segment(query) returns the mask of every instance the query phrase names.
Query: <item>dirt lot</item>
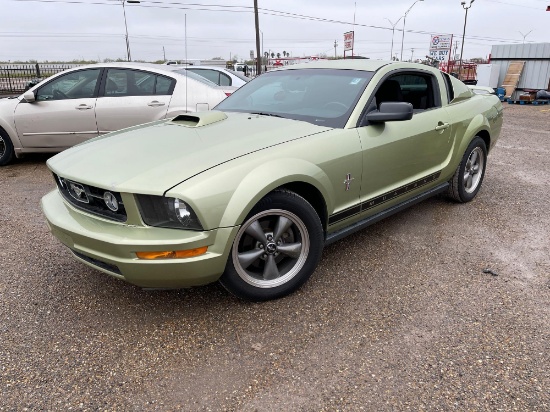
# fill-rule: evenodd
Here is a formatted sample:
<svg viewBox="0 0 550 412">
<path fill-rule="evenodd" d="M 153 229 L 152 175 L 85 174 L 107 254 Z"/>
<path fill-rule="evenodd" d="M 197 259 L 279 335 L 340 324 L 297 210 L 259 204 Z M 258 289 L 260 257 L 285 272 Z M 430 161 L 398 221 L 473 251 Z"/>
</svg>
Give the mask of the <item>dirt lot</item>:
<svg viewBox="0 0 550 412">
<path fill-rule="evenodd" d="M 55 186 L 42 156 L 32 156 L 0 171 L 0 410 L 305 410 L 415 410 L 550 411 L 550 106 L 506 106 L 503 134 L 491 156 L 481 194 L 470 204 L 458 205 L 438 196 L 328 247 L 314 276 L 299 292 L 287 298 L 263 304 L 240 303 L 217 285 L 182 291 L 144 291 L 113 279 L 75 261 L 67 250 L 49 234 L 39 207 L 39 198 Z M 496 275 L 482 272 L 490 268 Z"/>
</svg>

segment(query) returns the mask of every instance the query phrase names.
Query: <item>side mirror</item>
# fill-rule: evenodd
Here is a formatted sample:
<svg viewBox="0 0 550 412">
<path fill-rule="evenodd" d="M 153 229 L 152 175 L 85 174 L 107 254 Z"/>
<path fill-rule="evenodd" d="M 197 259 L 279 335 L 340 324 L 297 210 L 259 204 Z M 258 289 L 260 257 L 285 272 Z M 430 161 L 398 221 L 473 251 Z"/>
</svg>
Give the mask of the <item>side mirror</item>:
<svg viewBox="0 0 550 412">
<path fill-rule="evenodd" d="M 366 118 L 369 123 L 382 123 L 390 121 L 401 121 L 408 120 L 412 119 L 413 113 L 413 107 L 411 103 L 403 102 L 384 102 L 380 104 L 380 109 L 371 112 L 367 114 Z"/>
<path fill-rule="evenodd" d="M 30 103 L 35 101 L 36 100 L 34 92 L 30 91 L 28 91 L 23 94 L 23 98 L 26 99 L 24 100 Z"/>
</svg>

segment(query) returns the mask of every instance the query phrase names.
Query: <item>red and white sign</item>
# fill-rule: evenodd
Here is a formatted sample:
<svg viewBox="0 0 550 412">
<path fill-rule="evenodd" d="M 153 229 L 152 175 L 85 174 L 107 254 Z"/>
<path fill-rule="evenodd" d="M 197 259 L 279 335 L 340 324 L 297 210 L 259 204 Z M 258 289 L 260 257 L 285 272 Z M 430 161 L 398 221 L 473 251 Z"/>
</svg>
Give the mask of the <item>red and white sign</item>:
<svg viewBox="0 0 550 412">
<path fill-rule="evenodd" d="M 431 58 L 440 62 L 444 62 L 449 60 L 451 56 L 452 35 L 432 35 L 430 43 L 430 56 Z"/>
<path fill-rule="evenodd" d="M 346 51 L 353 50 L 354 44 L 354 31 L 352 31 L 344 33 L 344 51 Z"/>
</svg>

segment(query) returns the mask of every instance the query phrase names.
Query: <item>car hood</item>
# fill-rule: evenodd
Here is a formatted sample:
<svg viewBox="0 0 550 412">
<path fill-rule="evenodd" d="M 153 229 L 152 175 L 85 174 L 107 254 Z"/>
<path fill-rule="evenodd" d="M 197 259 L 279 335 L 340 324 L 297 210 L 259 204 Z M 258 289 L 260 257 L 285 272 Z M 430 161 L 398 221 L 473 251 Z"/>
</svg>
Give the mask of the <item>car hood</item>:
<svg viewBox="0 0 550 412">
<path fill-rule="evenodd" d="M 179 116 L 173 119 L 134 127 L 102 136 L 73 147 L 49 159 L 48 166 L 55 173 L 66 178 L 90 185 L 121 192 L 151 194 L 160 195 L 180 183 L 204 171 L 231 160 L 266 148 L 310 135 L 327 131 L 332 129 L 305 122 L 268 116 L 210 111 Z"/>
</svg>

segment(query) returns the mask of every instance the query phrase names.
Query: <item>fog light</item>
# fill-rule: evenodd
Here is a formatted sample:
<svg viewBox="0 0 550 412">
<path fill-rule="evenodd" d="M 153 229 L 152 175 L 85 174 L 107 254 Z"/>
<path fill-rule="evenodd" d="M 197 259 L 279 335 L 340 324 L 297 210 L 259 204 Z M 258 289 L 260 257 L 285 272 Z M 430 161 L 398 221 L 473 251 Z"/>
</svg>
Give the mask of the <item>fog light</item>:
<svg viewBox="0 0 550 412">
<path fill-rule="evenodd" d="M 150 260 L 165 259 L 174 259 L 189 258 L 199 256 L 207 252 L 207 246 L 202 247 L 188 250 L 168 251 L 141 252 L 136 252 L 136 256 L 140 259 Z"/>
</svg>

